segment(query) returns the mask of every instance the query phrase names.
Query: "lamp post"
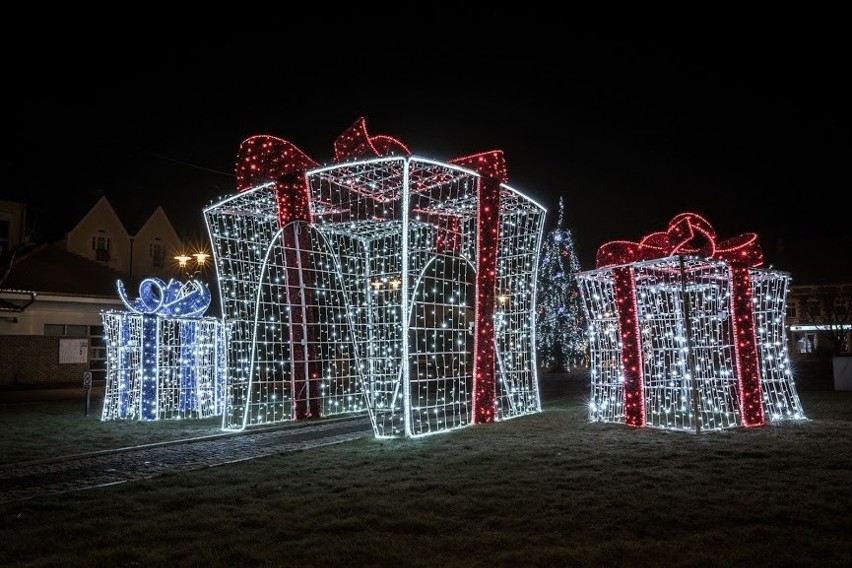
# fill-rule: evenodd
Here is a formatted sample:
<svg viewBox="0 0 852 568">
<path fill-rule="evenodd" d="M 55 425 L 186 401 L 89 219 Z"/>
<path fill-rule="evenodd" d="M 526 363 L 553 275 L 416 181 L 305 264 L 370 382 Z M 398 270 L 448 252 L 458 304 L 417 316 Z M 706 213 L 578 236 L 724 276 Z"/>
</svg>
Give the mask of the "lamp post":
<svg viewBox="0 0 852 568">
<path fill-rule="evenodd" d="M 182 253 L 175 256 L 174 259 L 178 262 L 178 266 L 183 270 L 185 277 L 190 278 L 194 277 L 201 273 L 205 268 L 210 257 L 210 254 L 203 252 L 196 252 L 191 254 Z M 190 262 L 194 259 L 194 263 Z"/>
</svg>

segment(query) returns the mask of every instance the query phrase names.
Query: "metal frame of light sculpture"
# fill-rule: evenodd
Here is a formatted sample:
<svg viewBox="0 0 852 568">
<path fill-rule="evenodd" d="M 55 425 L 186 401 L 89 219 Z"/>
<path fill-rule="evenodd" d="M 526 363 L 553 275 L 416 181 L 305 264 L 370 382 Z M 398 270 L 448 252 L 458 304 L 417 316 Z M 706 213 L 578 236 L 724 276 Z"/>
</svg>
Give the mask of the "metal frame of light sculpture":
<svg viewBox="0 0 852 568">
<path fill-rule="evenodd" d="M 589 325 L 591 376 L 590 421 L 624 423 L 630 426 L 699 431 L 764 425 L 766 421 L 806 420 L 794 383 L 784 333 L 789 274 L 758 268 L 764 260 L 755 235 L 750 232 L 717 244 L 711 224 L 694 212 L 676 215 L 665 232 L 651 234 L 638 243 L 618 241 L 599 247 L 596 269 L 577 274 Z"/>
<path fill-rule="evenodd" d="M 221 319 L 202 316 L 210 304 L 210 292 L 206 285 L 194 279 L 183 283 L 172 279 L 168 283 L 151 277 L 140 284 L 140 296 L 134 301 L 129 300 L 120 280 L 117 285 L 119 295 L 128 311 L 109 310 L 102 313 L 106 343 L 106 381 L 102 420 L 127 419 L 146 421 L 169 419 L 207 418 L 221 415 L 226 364 L 226 330 Z"/>
<path fill-rule="evenodd" d="M 258 424 L 351 412 L 368 412 L 377 438 L 421 436 L 541 411 L 534 350 L 535 278 L 545 210 L 507 185 L 502 151 L 487 152 L 445 163 L 415 157 L 395 138 L 368 135 L 362 118 L 335 140 L 335 157 L 331 165 L 320 166 L 287 141 L 265 135 L 244 140 L 237 160 L 238 194 L 205 209 L 223 300 L 223 316 L 234 324 L 224 428 L 235 430 Z"/>
<path fill-rule="evenodd" d="M 309 271 L 288 270 L 288 259 L 293 259 L 293 247 L 285 246 L 284 230 L 279 225 L 274 183 L 242 192 L 205 209 L 204 214 L 213 245 L 223 316 L 230 325 L 229 358 L 222 428 L 232 430 L 304 418 L 364 412 L 366 408 L 356 375 L 345 301 L 339 292 L 322 284 L 334 259 L 317 245 L 303 247 L 316 270 L 310 273 L 311 288 L 307 290 L 299 279 L 308 277 Z M 305 224 L 294 223 L 287 226 L 290 235 L 299 233 L 316 242 L 317 233 Z M 315 352 L 306 359 L 301 337 L 291 333 L 291 327 L 323 344 L 310 346 Z M 294 325 L 308 309 L 315 317 L 308 326 Z M 316 301 L 309 305 L 289 301 L 301 297 L 304 290 Z"/>
</svg>

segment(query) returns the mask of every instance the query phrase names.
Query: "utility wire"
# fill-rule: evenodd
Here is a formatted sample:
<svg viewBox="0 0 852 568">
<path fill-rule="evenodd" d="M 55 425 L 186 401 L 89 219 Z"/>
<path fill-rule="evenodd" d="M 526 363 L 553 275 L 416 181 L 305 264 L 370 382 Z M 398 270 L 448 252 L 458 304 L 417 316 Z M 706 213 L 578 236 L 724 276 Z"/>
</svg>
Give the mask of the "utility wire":
<svg viewBox="0 0 852 568">
<path fill-rule="evenodd" d="M 178 164 L 195 169 L 205 171 L 216 174 L 227 176 L 231 178 L 236 178 L 235 174 L 221 171 L 190 163 L 170 157 L 142 148 L 141 150 L 153 156 Z"/>
</svg>

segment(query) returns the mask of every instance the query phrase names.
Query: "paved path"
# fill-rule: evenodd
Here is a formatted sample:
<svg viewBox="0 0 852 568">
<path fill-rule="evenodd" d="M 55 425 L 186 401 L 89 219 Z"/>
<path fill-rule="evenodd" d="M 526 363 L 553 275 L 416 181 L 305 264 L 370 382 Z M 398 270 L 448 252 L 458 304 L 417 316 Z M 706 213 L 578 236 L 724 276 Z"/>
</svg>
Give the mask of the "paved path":
<svg viewBox="0 0 852 568">
<path fill-rule="evenodd" d="M 217 466 L 264 456 L 353 440 L 374 435 L 368 416 L 364 415 L 353 418 L 331 419 L 309 424 L 288 424 L 279 428 L 225 434 L 187 440 L 42 460 L 0 466 L 0 504 L 40 496 L 98 487 L 153 477 L 167 471 L 183 471 Z"/>
<path fill-rule="evenodd" d="M 190 439 L 12 464 L 0 465 L 0 504 L 23 500 L 33 497 L 93 488 L 154 477 L 167 471 L 184 471 L 217 466 L 276 454 L 374 436 L 369 417 L 365 414 L 360 416 L 324 419 L 317 421 L 283 423 L 275 427 L 214 435 L 201 438 Z M 551 403 L 575 395 L 578 389 L 586 389 L 587 381 L 570 379 L 565 375 L 545 375 L 540 382 L 542 403 Z M 33 398 L 23 397 L 15 402 L 25 403 L 58 398 L 77 398 L 81 392 L 76 389 L 66 392 L 58 389 L 54 392 L 43 391 Z"/>
<path fill-rule="evenodd" d="M 220 434 L 199 438 L 12 464 L 0 465 L 0 503 L 8 503 L 39 496 L 92 488 L 154 477 L 167 471 L 184 471 L 217 466 L 275 454 L 349 441 L 374 435 L 367 415 L 303 422 L 288 422 L 272 428 Z M 588 372 L 580 371 L 578 375 L 545 374 L 540 377 L 542 406 L 575 397 L 588 390 Z M 16 403 L 36 403 L 41 400 L 80 397 L 81 388 L 19 394 Z M 0 397 L 0 402 L 11 402 Z"/>
</svg>

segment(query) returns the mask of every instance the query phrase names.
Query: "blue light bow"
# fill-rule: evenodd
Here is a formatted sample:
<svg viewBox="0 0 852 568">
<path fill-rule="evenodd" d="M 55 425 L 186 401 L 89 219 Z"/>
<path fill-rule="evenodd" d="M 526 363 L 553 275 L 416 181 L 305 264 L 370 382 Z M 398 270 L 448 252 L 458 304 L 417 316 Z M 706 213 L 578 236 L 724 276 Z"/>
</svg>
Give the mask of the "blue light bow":
<svg viewBox="0 0 852 568">
<path fill-rule="evenodd" d="M 211 301 L 211 294 L 207 285 L 197 280 L 190 280 L 185 283 L 172 279 L 167 283 L 158 278 L 149 278 L 142 281 L 139 288 L 139 298 L 132 302 L 129 300 L 122 281 L 117 281 L 118 295 L 128 310 L 136 313 L 160 315 L 178 317 L 200 317 L 207 309 Z"/>
</svg>

